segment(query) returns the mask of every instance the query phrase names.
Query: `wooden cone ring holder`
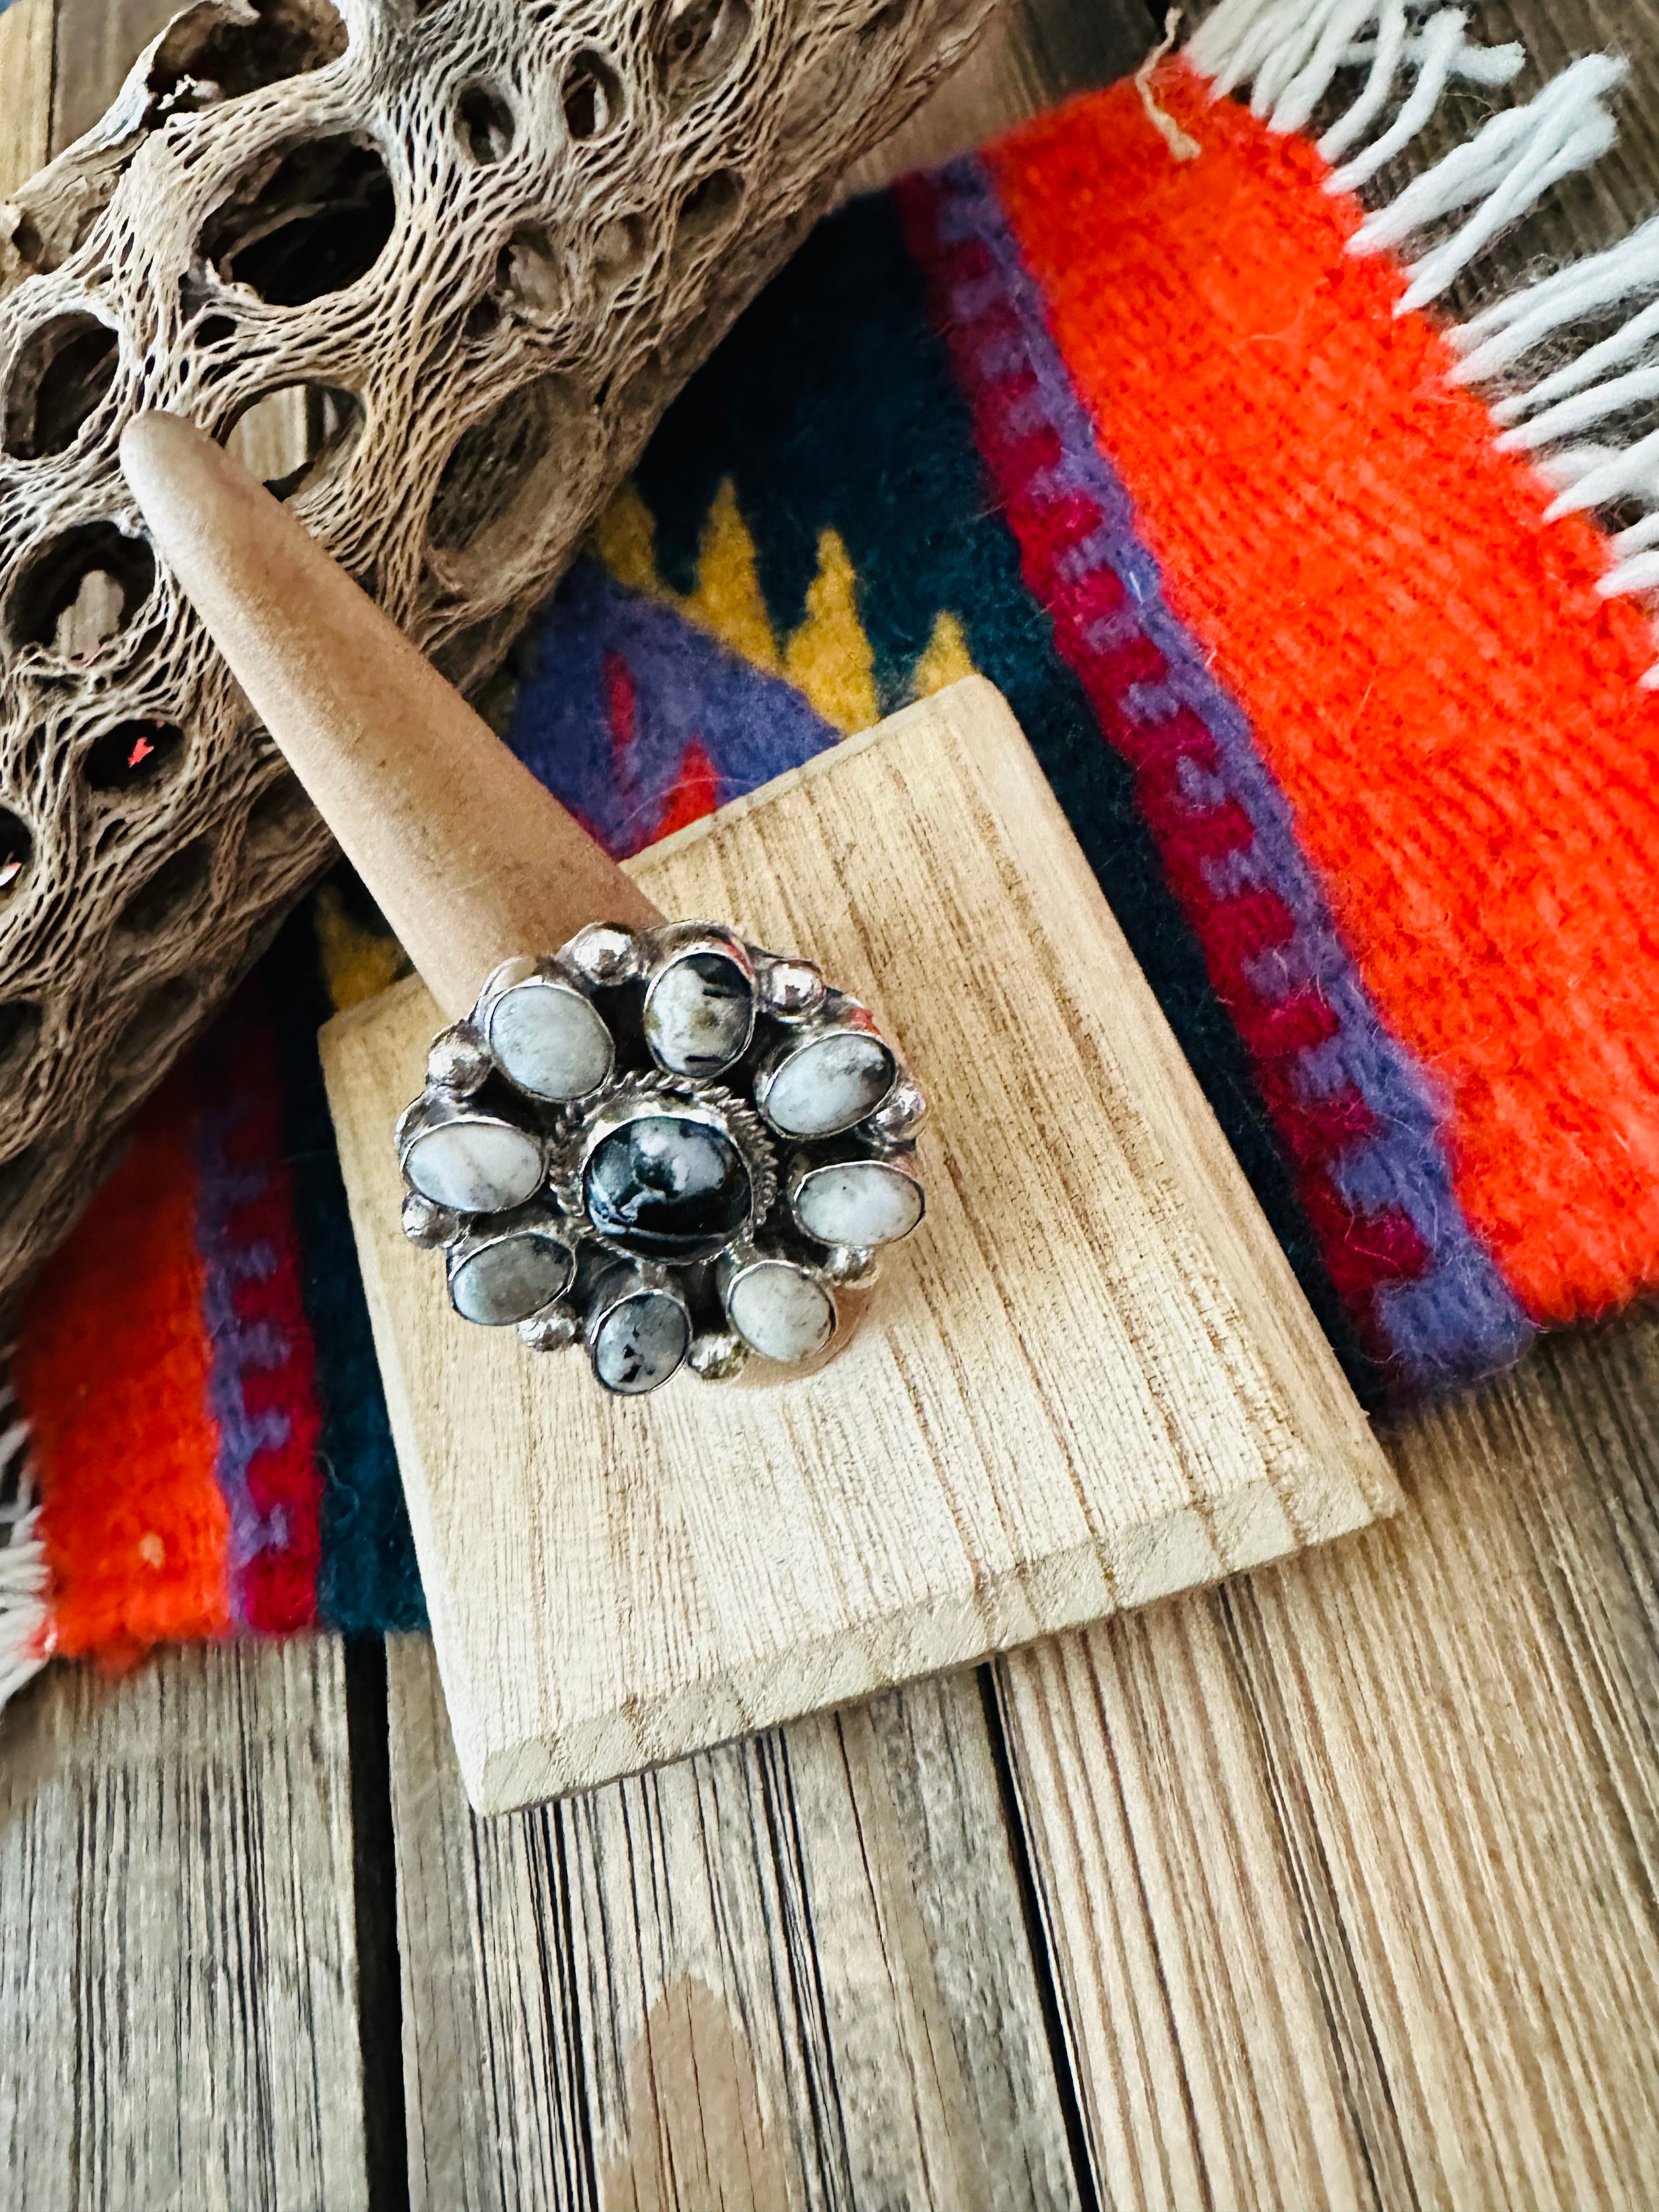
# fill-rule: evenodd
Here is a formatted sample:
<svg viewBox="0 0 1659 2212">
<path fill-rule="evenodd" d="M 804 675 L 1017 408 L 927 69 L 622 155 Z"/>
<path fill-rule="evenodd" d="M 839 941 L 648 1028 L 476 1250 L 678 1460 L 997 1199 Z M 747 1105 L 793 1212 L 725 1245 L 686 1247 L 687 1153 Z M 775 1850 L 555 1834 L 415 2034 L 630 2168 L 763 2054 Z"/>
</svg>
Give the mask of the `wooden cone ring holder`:
<svg viewBox="0 0 1659 2212">
<path fill-rule="evenodd" d="M 659 932 L 664 917 L 285 509 L 220 447 L 180 417 L 154 412 L 134 422 L 122 443 L 123 465 L 156 541 L 253 705 L 381 908 L 451 1024 L 472 1014 L 486 979 L 510 961 L 529 968 L 593 925 L 606 925 L 601 951 L 621 933 Z M 753 1358 L 721 1308 L 706 1315 L 702 1341 L 662 1263 L 673 1239 L 659 1221 L 676 1210 L 627 1176 L 640 1144 L 678 1146 L 733 1194 L 732 1218 L 764 1212 L 775 1173 L 774 1146 L 755 1117 L 714 1108 L 703 1098 L 654 1094 L 617 1107 L 597 1132 L 624 1190 L 610 1216 L 623 1235 L 643 1202 L 659 1226 L 635 1232 L 636 1265 L 588 1245 L 586 1305 L 613 1317 L 587 1333 L 595 1372 L 636 1392 L 670 1377 L 683 1358 L 756 1382 L 813 1370 L 845 1349 L 867 1308 L 874 1255 L 850 1249 L 821 1269 L 743 1242 L 726 1273 L 746 1262 L 751 1279 L 720 1295 L 735 1317 L 757 1301 L 762 1342 L 797 1313 L 789 1366 Z M 524 1164 L 517 1190 L 483 1213 L 446 1186 L 441 1161 L 404 1211 L 412 1235 L 447 1247 L 452 1299 L 470 1318 L 520 1322 L 545 1348 L 564 1348 L 580 1325 L 560 1300 L 580 1279 L 563 1212 L 532 1200 L 556 1178 L 539 1128 L 519 1131 L 453 1091 L 456 1068 L 477 1088 L 496 1067 L 489 1046 L 475 1028 L 440 1041 L 443 1079 L 430 1080 L 403 1146 L 405 1160 L 449 1147 L 449 1183 L 481 1181 L 471 1152 L 491 1140 Z M 884 1043 L 869 1033 L 792 1024 L 802 1060 L 824 1048 L 866 1053 L 900 1106 L 919 1103 Z M 583 1042 L 612 1052 L 604 1021 L 569 981 L 529 979 L 530 1013 L 564 1012 Z M 708 949 L 701 957 L 740 985 L 744 1040 L 763 1030 L 752 1003 L 772 975 L 826 996 L 815 970 L 797 962 L 748 976 Z M 890 1176 L 902 1203 L 916 1191 L 902 1127 L 894 1161 L 860 1162 L 858 1173 Z M 693 1070 L 672 1062 L 657 1073 L 690 1081 Z M 572 1214 L 582 1212 L 582 1191 L 565 1190 Z M 672 1156 L 662 1175 L 684 1174 L 686 1159 Z M 732 1240 L 716 1233 L 702 1240 L 722 1252 Z M 652 1332 L 675 1331 L 665 1352 Z"/>
<path fill-rule="evenodd" d="M 454 1020 L 471 1009 L 484 976 L 506 957 L 556 946 L 596 918 L 651 927 L 663 917 L 291 515 L 220 447 L 179 417 L 154 412 L 137 417 L 122 440 L 122 465 L 155 539 L 260 717 L 375 899 L 444 1014 Z"/>
<path fill-rule="evenodd" d="M 979 678 L 953 686 L 617 869 L 264 491 L 182 422 L 150 416 L 126 433 L 123 462 L 157 540 L 249 696 L 407 947 L 419 975 L 327 1025 L 322 1054 L 370 1310 L 462 1773 L 477 1808 L 499 1811 L 579 1788 L 1257 1564 L 1392 1510 L 1393 1478 L 1011 714 Z M 467 1328 L 449 1313 L 398 1222 L 402 1185 L 389 1131 L 438 1019 L 462 1015 L 498 962 L 556 946 L 596 917 L 651 930 L 660 913 L 729 915 L 746 939 L 799 948 L 871 1005 L 912 1056 L 935 1106 L 922 1142 L 929 1214 L 889 1270 L 878 1313 L 829 1369 L 774 1390 L 733 1392 L 686 1374 L 646 1398 L 608 1396 L 573 1356 L 527 1354 L 511 1329 Z"/>
</svg>

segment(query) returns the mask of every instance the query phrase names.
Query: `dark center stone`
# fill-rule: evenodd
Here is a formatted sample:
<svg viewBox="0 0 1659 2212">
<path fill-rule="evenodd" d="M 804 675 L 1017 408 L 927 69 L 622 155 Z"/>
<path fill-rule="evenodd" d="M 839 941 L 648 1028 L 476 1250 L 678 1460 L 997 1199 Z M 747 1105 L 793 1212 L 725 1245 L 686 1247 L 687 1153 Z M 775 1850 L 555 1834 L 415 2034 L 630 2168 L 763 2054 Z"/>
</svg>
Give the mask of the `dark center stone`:
<svg viewBox="0 0 1659 2212">
<path fill-rule="evenodd" d="M 754 996 L 748 979 L 733 961 L 716 953 L 699 952 L 674 962 L 655 981 L 647 997 L 643 1015 L 644 1034 L 653 1057 L 668 1070 L 699 1078 L 710 1078 L 725 1071 L 745 1050 L 754 1027 Z"/>
<path fill-rule="evenodd" d="M 642 1115 L 601 1139 L 587 1161 L 583 1190 L 589 1218 L 599 1232 L 631 1255 L 667 1261 L 710 1257 L 748 1224 L 754 1200 L 749 1171 L 738 1146 L 723 1132 L 703 1122 L 665 1112 Z"/>
</svg>

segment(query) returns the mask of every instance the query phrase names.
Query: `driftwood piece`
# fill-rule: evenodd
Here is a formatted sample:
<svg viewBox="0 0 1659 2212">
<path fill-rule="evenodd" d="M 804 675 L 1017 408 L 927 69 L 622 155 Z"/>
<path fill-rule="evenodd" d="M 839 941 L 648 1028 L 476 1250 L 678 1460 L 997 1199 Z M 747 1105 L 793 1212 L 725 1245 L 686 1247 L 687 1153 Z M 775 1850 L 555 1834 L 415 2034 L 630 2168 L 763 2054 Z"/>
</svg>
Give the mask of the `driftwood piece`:
<svg viewBox="0 0 1659 2212">
<path fill-rule="evenodd" d="M 279 914 L 327 856 L 328 837 L 143 536 L 115 457 L 121 428 L 145 407 L 183 412 L 254 459 L 319 539 L 463 689 L 490 671 L 685 377 L 817 216 L 846 164 L 891 129 L 969 46 L 994 0 L 563 0 L 538 8 L 507 0 L 208 0 L 179 17 L 141 58 L 104 120 L 0 209 L 0 1291 L 52 1243 L 94 1185 L 125 1118 L 267 939 Z"/>
</svg>

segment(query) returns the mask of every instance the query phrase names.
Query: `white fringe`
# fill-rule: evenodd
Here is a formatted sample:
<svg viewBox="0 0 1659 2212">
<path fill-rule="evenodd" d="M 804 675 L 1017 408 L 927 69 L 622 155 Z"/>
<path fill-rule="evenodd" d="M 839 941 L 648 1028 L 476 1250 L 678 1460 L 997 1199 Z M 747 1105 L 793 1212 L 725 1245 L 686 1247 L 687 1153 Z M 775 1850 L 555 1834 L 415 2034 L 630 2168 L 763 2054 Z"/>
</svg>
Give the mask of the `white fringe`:
<svg viewBox="0 0 1659 2212">
<path fill-rule="evenodd" d="M 1506 385 L 1492 400 L 1500 449 L 1529 453 L 1556 493 L 1548 518 L 1636 501 L 1646 510 L 1612 539 L 1616 562 L 1597 586 L 1603 596 L 1659 594 L 1659 429 L 1616 446 L 1583 435 L 1615 416 L 1659 400 L 1659 216 L 1623 241 L 1497 302 L 1445 333 L 1460 355 L 1457 382 Z M 1469 40 L 1468 10 L 1425 0 L 1222 0 L 1185 50 L 1219 97 L 1248 83 L 1253 111 L 1275 132 L 1303 129 L 1343 70 L 1367 71 L 1358 96 L 1318 143 L 1332 169 L 1326 189 L 1349 193 L 1374 176 L 1419 134 L 1454 80 L 1497 88 L 1510 82 L 1525 64 L 1519 45 L 1482 46 Z M 1613 145 L 1617 131 L 1608 102 L 1628 73 L 1623 59 L 1598 53 L 1571 64 L 1528 103 L 1503 111 L 1362 222 L 1348 249 L 1361 255 L 1396 248 L 1468 210 L 1467 219 L 1406 264 L 1409 284 L 1395 311 L 1403 313 L 1438 300 L 1475 258 L 1561 178 L 1589 167 Z M 1618 329 L 1562 360 L 1563 337 L 1577 325 L 1626 306 L 1632 310 Z M 1517 383 L 1516 367 L 1546 343 L 1553 350 L 1533 382 Z M 1659 665 L 1643 682 L 1659 689 Z M 1397 100 L 1393 122 L 1377 130 Z"/>
<path fill-rule="evenodd" d="M 1253 109 L 1276 133 L 1303 129 L 1342 69 L 1369 65 L 1366 82 L 1358 100 L 1318 142 L 1321 153 L 1332 163 L 1365 134 L 1391 100 L 1401 74 L 1416 71 L 1416 83 L 1391 127 L 1331 179 L 1330 189 L 1350 191 L 1410 143 L 1430 119 L 1448 82 L 1456 78 L 1494 87 L 1508 83 L 1524 65 L 1525 52 L 1517 43 L 1487 48 L 1468 44 L 1467 14 L 1458 8 L 1443 8 L 1423 21 L 1424 9 L 1407 0 L 1224 0 L 1189 41 L 1187 51 L 1198 70 L 1214 79 L 1218 97 L 1250 81 Z"/>
<path fill-rule="evenodd" d="M 1592 166 L 1614 143 L 1617 128 L 1604 100 L 1628 73 L 1620 58 L 1593 54 L 1571 64 L 1527 106 L 1493 116 L 1476 134 L 1406 186 L 1388 206 L 1368 216 L 1351 242 L 1350 250 L 1361 254 L 1395 246 L 1443 216 L 1475 204 L 1475 212 L 1459 230 L 1407 268 L 1412 282 L 1395 312 L 1404 313 L 1437 300 L 1476 256 L 1562 176 Z"/>
<path fill-rule="evenodd" d="M 9 1391 L 0 1385 L 0 1708 L 43 1667 L 49 1654 L 48 1565 L 45 1545 L 39 1534 L 40 1508 L 28 1459 L 29 1431 L 16 1413 Z"/>
</svg>

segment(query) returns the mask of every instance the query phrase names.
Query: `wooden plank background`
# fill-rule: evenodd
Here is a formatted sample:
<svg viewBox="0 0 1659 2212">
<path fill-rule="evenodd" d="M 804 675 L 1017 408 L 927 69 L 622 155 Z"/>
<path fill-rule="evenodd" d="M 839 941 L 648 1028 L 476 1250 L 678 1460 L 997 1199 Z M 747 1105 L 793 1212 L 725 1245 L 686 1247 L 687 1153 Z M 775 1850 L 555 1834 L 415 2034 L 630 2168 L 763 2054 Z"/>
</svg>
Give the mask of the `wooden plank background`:
<svg viewBox="0 0 1659 2212">
<path fill-rule="evenodd" d="M 474 1821 L 461 1796 L 425 1643 L 165 1655 L 121 1683 L 58 1673 L 21 1699 L 0 1735 L 0 2154 L 8 2200 L 34 2207 L 495 2206 L 1631 2204 L 1659 2202 L 1659 1320 L 1650 1312 L 1540 1347 L 1514 1377 L 1401 1430 L 1390 1446 L 1408 1510 L 1385 1529 L 1018 1656 L 511 1820 Z M 1608 243 L 1652 209 L 1659 167 L 1659 9 L 1653 0 L 1472 0 L 1481 34 L 1527 40 L 1534 83 L 1571 54 L 1613 43 L 1632 58 L 1620 151 L 1559 191 L 1467 283 L 1474 299 L 1534 259 Z M 865 176 L 947 152 L 1065 91 L 1132 69 L 1149 43 L 1152 0 L 1022 0 L 997 40 Z M 149 0 L 18 0 L 0 19 L 0 190 L 96 116 L 131 55 L 169 11 Z"/>
</svg>

